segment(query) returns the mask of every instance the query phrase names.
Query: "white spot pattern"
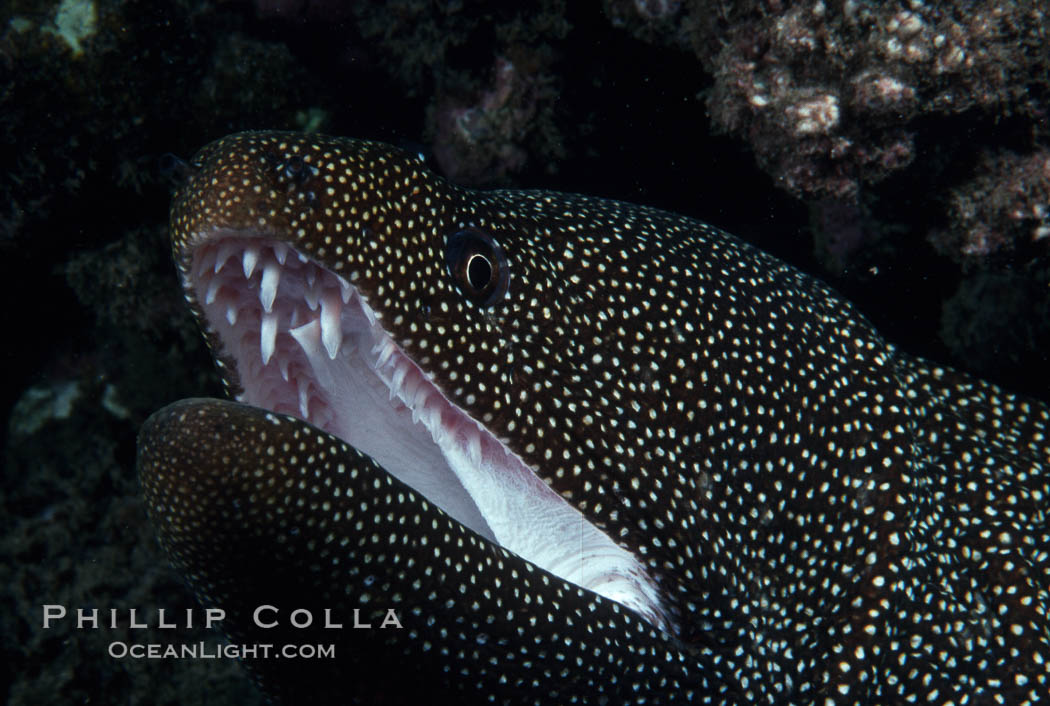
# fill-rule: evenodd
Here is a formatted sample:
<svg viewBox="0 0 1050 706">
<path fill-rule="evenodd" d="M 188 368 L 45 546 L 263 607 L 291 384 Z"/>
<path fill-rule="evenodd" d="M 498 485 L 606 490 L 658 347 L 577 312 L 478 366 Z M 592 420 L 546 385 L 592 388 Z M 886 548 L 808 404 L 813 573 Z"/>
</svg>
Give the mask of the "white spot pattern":
<svg viewBox="0 0 1050 706">
<path fill-rule="evenodd" d="M 376 143 L 292 134 L 258 133 L 233 136 L 205 148 L 201 170 L 173 207 L 173 244 L 181 268 L 200 235 L 216 229 L 251 230 L 284 240 L 354 283 L 396 340 L 453 400 L 501 438 L 592 521 L 644 561 L 673 604 L 683 633 L 667 643 L 643 623 L 577 623 L 574 675 L 614 661 L 628 680 L 642 673 L 638 703 L 676 702 L 671 694 L 687 688 L 694 703 L 891 704 L 1042 703 L 1050 691 L 1050 536 L 1046 516 L 1050 488 L 1047 408 L 949 370 L 929 367 L 887 345 L 861 316 L 822 284 L 706 224 L 643 207 L 547 192 L 472 192 L 447 185 L 407 154 Z M 444 634 L 428 643 L 499 701 L 503 683 L 515 683 L 532 699 L 528 679 L 550 688 L 570 660 L 548 633 L 533 633 L 547 619 L 530 604 L 561 605 L 567 588 L 551 580 L 536 595 L 518 592 L 510 609 L 531 612 L 517 649 L 543 649 L 503 661 L 503 672 L 488 672 L 476 646 L 476 624 L 461 629 L 469 649 Z M 504 298 L 484 308 L 462 297 L 443 266 L 445 239 L 469 226 L 498 240 L 507 256 L 511 280 Z M 495 583 L 492 565 L 463 565 L 467 600 Z M 566 693 L 579 700 L 611 693 L 597 681 Z M 401 509 L 375 523 L 400 523 L 411 511 Z M 237 390 L 237 371 L 225 370 L 227 381 Z M 413 536 L 399 525 L 392 538 Z M 583 634 L 605 640 L 598 649 Z"/>
</svg>

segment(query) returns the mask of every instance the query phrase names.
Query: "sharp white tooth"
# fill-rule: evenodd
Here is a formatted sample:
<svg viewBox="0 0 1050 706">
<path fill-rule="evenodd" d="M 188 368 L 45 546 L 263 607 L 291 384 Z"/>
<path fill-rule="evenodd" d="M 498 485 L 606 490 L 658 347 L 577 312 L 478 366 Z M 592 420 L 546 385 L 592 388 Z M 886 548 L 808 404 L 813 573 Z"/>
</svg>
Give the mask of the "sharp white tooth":
<svg viewBox="0 0 1050 706">
<path fill-rule="evenodd" d="M 298 258 L 300 262 L 305 264 L 309 262 L 308 258 L 303 254 L 298 252 L 296 252 Z"/>
<path fill-rule="evenodd" d="M 376 345 L 380 347 L 379 354 L 375 366 L 376 370 L 382 369 L 388 361 L 395 351 L 395 347 L 392 341 L 388 338 Z"/>
<path fill-rule="evenodd" d="M 271 312 L 276 295 L 280 277 L 280 266 L 270 260 L 264 267 L 260 291 L 260 300 L 266 312 Z"/>
<path fill-rule="evenodd" d="M 402 399 L 405 399 L 404 395 L 400 394 L 402 385 L 408 371 L 408 365 L 404 364 L 397 367 L 392 376 L 390 384 L 391 390 L 399 394 Z"/>
<path fill-rule="evenodd" d="M 341 324 L 341 310 L 342 304 L 339 297 L 335 293 L 333 289 L 324 294 L 321 300 L 321 313 L 320 317 L 321 331 L 321 339 L 330 359 L 334 360 L 339 351 L 342 337 Z"/>
<path fill-rule="evenodd" d="M 258 262 L 260 254 L 259 248 L 254 246 L 249 246 L 244 250 L 242 261 L 244 277 L 250 279 Z"/>
<path fill-rule="evenodd" d="M 282 243 L 275 243 L 273 247 L 274 255 L 278 262 L 283 266 L 286 261 L 288 250 L 287 246 Z"/>
<path fill-rule="evenodd" d="M 416 396 L 420 389 L 420 381 L 417 374 L 412 374 L 408 379 L 407 383 L 402 383 L 401 396 L 409 405 L 415 407 L 418 403 Z"/>
<path fill-rule="evenodd" d="M 297 327 L 300 323 L 301 318 L 300 313 L 298 306 L 296 306 L 293 310 L 289 325 L 289 328 Z"/>
<path fill-rule="evenodd" d="M 289 382 L 289 362 L 287 357 L 282 357 L 279 361 L 279 365 L 280 371 L 282 378 L 285 382 Z"/>
<path fill-rule="evenodd" d="M 199 271 L 198 276 L 212 268 L 216 263 L 216 256 L 215 251 L 209 249 L 204 255 L 202 260 L 199 263 Z"/>
<path fill-rule="evenodd" d="M 429 414 L 426 409 L 426 404 L 427 400 L 426 395 L 420 395 L 418 399 L 414 399 L 410 406 L 412 410 L 412 417 L 413 423 L 419 422 L 425 415 L 429 420 Z"/>
<path fill-rule="evenodd" d="M 233 243 L 225 242 L 219 247 L 217 258 L 214 267 L 214 273 L 218 274 L 225 265 L 227 261 L 237 251 L 238 246 Z"/>
<path fill-rule="evenodd" d="M 296 328 L 290 330 L 289 333 L 293 338 L 300 345 L 308 359 L 312 359 L 319 353 L 320 333 L 320 323 L 315 319 L 308 323 Z"/>
<path fill-rule="evenodd" d="M 234 326 L 237 322 L 238 314 L 236 307 L 232 304 L 228 304 L 226 312 L 226 319 L 230 326 Z"/>
<path fill-rule="evenodd" d="M 358 299 L 362 310 L 365 314 L 370 326 L 375 326 L 376 320 L 375 314 L 364 299 L 364 298 L 359 296 Z"/>
<path fill-rule="evenodd" d="M 341 280 L 340 281 L 341 293 L 341 297 L 344 304 L 349 303 L 351 296 L 353 290 L 349 284 Z"/>
<path fill-rule="evenodd" d="M 441 424 L 441 410 L 440 405 L 436 405 L 427 410 L 429 417 L 425 425 L 430 429 L 440 428 Z"/>
<path fill-rule="evenodd" d="M 277 315 L 273 313 L 264 313 L 262 319 L 260 337 L 260 344 L 262 359 L 264 365 L 268 364 L 274 352 L 277 330 Z"/>
<path fill-rule="evenodd" d="M 316 311 L 318 307 L 319 296 L 319 292 L 311 286 L 311 287 L 306 290 L 305 297 L 306 302 L 311 311 Z"/>
<path fill-rule="evenodd" d="M 211 280 L 207 289 L 205 299 L 206 306 L 213 304 L 217 296 L 217 293 L 221 284 L 221 279 L 216 277 Z"/>
<path fill-rule="evenodd" d="M 298 380 L 298 388 L 299 408 L 300 414 L 303 419 L 309 420 L 309 411 L 308 407 L 309 399 L 309 391 L 308 387 L 309 383 L 305 377 L 300 377 Z"/>
</svg>

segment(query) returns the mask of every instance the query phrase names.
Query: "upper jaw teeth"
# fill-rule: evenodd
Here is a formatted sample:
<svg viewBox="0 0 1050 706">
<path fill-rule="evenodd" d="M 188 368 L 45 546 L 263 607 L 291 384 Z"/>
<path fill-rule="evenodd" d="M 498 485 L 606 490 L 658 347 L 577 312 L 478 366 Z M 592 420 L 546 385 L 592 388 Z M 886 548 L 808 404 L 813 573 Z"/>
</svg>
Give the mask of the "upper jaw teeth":
<svg viewBox="0 0 1050 706">
<path fill-rule="evenodd" d="M 361 334 L 375 345 L 363 349 L 360 354 L 391 389 L 391 398 L 414 400 L 422 373 L 398 366 L 406 362 L 396 355 L 397 347 L 377 322 L 377 316 L 347 280 L 322 267 L 289 245 L 250 237 L 232 237 L 205 250 L 194 267 L 198 285 L 197 297 L 207 310 L 210 324 L 227 328 L 222 340 L 237 340 L 234 365 L 242 371 L 243 401 L 277 400 L 276 411 L 295 413 L 317 425 L 317 415 L 335 413 L 325 405 L 328 387 L 320 378 L 329 373 L 329 363 L 358 348 L 355 342 Z M 415 410 L 412 418 L 430 420 L 432 410 Z M 312 380 L 302 381 L 303 373 Z"/>
<path fill-rule="evenodd" d="M 250 279 L 258 262 L 261 253 L 257 247 L 250 246 L 245 248 L 242 259 L 243 270 L 245 279 Z M 220 265 L 217 262 L 217 267 Z"/>
<path fill-rule="evenodd" d="M 240 321 L 258 321 L 257 335 L 239 338 L 243 345 L 257 343 L 257 355 L 241 347 L 237 365 L 251 373 L 242 382 L 255 387 L 242 398 L 248 401 L 274 398 L 285 400 L 278 411 L 297 412 L 303 419 L 317 423 L 316 416 L 325 405 L 326 376 L 331 376 L 330 362 L 356 348 L 357 337 L 363 333 L 373 345 L 360 351 L 376 375 L 387 385 L 390 397 L 397 406 L 410 408 L 412 421 L 422 423 L 434 433 L 441 426 L 440 406 L 427 403 L 432 387 L 423 383 L 428 378 L 399 349 L 377 321 L 376 315 L 348 281 L 321 267 L 286 244 L 244 240 L 221 244 L 204 256 L 197 272 L 205 292 L 201 293 L 205 307 L 212 307 L 210 321 L 233 327 Z M 476 459 L 481 455 L 480 442 L 473 435 L 468 440 L 470 456 Z M 243 296 L 254 291 L 257 303 Z M 226 267 L 232 261 L 240 267 Z"/>
<path fill-rule="evenodd" d="M 329 358 L 335 360 L 343 343 L 341 316 L 343 306 L 350 303 L 355 291 L 346 281 L 333 275 L 319 277 L 320 269 L 304 255 L 279 242 L 266 245 L 246 244 L 234 242 L 222 242 L 217 250 L 213 267 L 214 277 L 209 278 L 203 300 L 206 305 L 212 305 L 218 297 L 221 287 L 230 274 L 219 277 L 230 259 L 239 252 L 242 272 L 250 287 L 256 286 L 262 311 L 259 345 L 261 358 L 265 366 L 269 363 L 277 347 L 276 336 L 282 332 L 286 332 L 313 317 L 305 315 L 300 306 L 292 305 L 285 310 L 275 306 L 281 286 L 282 272 L 288 267 L 298 270 L 304 270 L 292 296 L 304 301 L 311 312 L 315 312 L 320 308 L 319 322 L 321 327 L 320 339 Z M 241 312 L 234 303 L 227 303 L 222 314 L 231 327 L 239 320 Z M 374 324 L 375 318 L 371 311 L 366 311 L 366 319 Z M 253 279 L 261 262 L 262 278 Z M 293 251 L 297 258 L 290 261 L 288 255 Z M 210 254 L 203 268 L 208 269 Z"/>
<path fill-rule="evenodd" d="M 246 342 L 241 334 L 225 337 L 238 342 L 237 366 L 258 373 L 250 375 L 251 383 L 263 386 L 245 398 L 262 400 L 271 395 L 288 400 L 283 411 L 292 412 L 296 407 L 306 419 L 319 388 L 291 380 L 297 368 L 295 350 L 301 349 L 307 360 L 335 360 L 346 345 L 347 325 L 356 325 L 344 321 L 344 310 L 356 300 L 358 309 L 369 309 L 346 281 L 316 264 L 307 257 L 284 243 L 233 236 L 205 250 L 195 266 L 199 300 L 209 311 L 209 320 L 213 325 L 228 326 L 231 333 L 237 333 L 238 322 L 257 322 L 257 357 L 253 359 L 242 346 Z M 374 321 L 374 315 L 369 311 L 360 318 L 361 325 Z M 291 386 L 283 395 L 278 395 L 278 381 Z M 273 375 L 264 372 L 275 360 Z M 257 296 L 257 304 L 244 295 Z"/>
<path fill-rule="evenodd" d="M 372 348 L 372 355 L 378 354 L 375 365 L 376 369 L 382 369 L 396 350 L 395 346 L 389 338 L 383 338 Z"/>
<path fill-rule="evenodd" d="M 259 294 L 261 303 L 265 312 L 271 312 L 277 292 L 281 269 L 280 265 L 272 261 L 265 264 Z"/>
<path fill-rule="evenodd" d="M 334 360 L 338 354 L 342 338 L 341 325 L 341 318 L 342 300 L 337 293 L 328 289 L 321 298 L 321 313 L 320 317 L 321 331 L 321 339 L 330 359 Z"/>
<path fill-rule="evenodd" d="M 276 347 L 276 339 L 278 323 L 278 319 L 277 315 L 271 312 L 265 312 L 262 317 L 260 335 L 260 347 L 262 360 L 264 365 L 268 365 L 272 357 Z"/>
</svg>

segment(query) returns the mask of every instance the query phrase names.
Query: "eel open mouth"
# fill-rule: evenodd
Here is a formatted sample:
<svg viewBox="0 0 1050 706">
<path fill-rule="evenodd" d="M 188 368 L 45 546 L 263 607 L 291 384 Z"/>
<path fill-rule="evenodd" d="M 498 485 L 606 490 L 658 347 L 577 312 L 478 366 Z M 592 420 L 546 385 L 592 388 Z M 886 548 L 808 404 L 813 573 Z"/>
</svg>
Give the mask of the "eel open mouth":
<svg viewBox="0 0 1050 706">
<path fill-rule="evenodd" d="M 658 586 L 634 555 L 617 544 L 540 479 L 532 469 L 488 429 L 447 398 L 429 374 L 413 361 L 383 327 L 382 318 L 350 282 L 287 244 L 247 232 L 225 231 L 204 234 L 193 251 L 185 283 L 221 346 L 216 353 L 223 365 L 235 371 L 242 389 L 238 401 L 300 418 L 352 444 L 465 526 L 557 576 L 626 606 L 665 631 L 674 631 Z"/>
</svg>

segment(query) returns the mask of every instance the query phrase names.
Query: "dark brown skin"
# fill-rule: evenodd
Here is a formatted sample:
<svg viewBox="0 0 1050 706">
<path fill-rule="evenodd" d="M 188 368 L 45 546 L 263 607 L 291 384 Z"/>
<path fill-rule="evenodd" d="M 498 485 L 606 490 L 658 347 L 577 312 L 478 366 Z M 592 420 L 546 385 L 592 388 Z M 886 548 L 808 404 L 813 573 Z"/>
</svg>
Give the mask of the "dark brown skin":
<svg viewBox="0 0 1050 706">
<path fill-rule="evenodd" d="M 1050 690 L 1050 541 L 1047 520 L 1050 414 L 1045 406 L 908 356 L 889 346 L 851 306 L 820 283 L 706 224 L 643 207 L 549 192 L 474 192 L 446 184 L 406 153 L 374 143 L 289 133 L 245 133 L 220 140 L 198 154 L 199 170 L 177 197 L 172 212 L 172 247 L 185 279 L 196 243 L 227 229 L 276 239 L 344 278 L 362 294 L 390 335 L 442 392 L 500 439 L 589 520 L 637 557 L 659 582 L 679 631 L 672 638 L 642 621 L 627 624 L 594 616 L 621 608 L 552 580 L 529 599 L 509 594 L 493 613 L 468 607 L 488 590 L 516 585 L 482 559 L 497 548 L 411 553 L 421 531 L 398 518 L 432 512 L 409 494 L 388 521 L 399 556 L 463 563 L 458 597 L 448 605 L 413 587 L 420 566 L 385 567 L 407 606 L 441 607 L 454 628 L 413 658 L 429 676 L 466 670 L 467 697 L 519 703 L 586 701 L 677 703 L 689 688 L 696 703 L 958 703 L 965 697 L 1022 703 Z M 245 586 L 282 572 L 301 578 L 304 560 L 329 566 L 318 552 L 331 542 L 370 543 L 370 527 L 312 530 L 331 510 L 296 510 L 304 556 L 284 556 L 268 522 L 240 519 L 216 529 L 186 528 L 193 581 Z M 447 260 L 450 236 L 468 227 L 499 243 L 509 275 L 503 296 L 471 297 Z M 152 470 L 163 459 L 181 469 L 177 447 L 159 455 L 152 447 L 171 431 L 143 434 L 143 472 L 206 506 L 208 484 Z M 356 555 L 286 595 L 318 600 L 355 591 L 364 565 Z M 275 480 L 275 503 L 293 499 L 269 464 L 300 465 L 302 455 L 267 455 L 234 442 L 241 473 Z M 199 547 L 226 547 L 238 531 L 256 537 L 258 564 L 230 567 L 223 555 L 200 555 Z M 500 649 L 475 641 L 490 615 L 511 615 Z M 208 321 L 201 321 L 232 392 L 240 381 Z M 195 457 L 192 468 L 221 472 L 224 440 L 212 434 L 219 447 Z M 252 491 L 232 486 L 215 515 L 246 505 Z M 375 649 L 374 658 L 397 663 L 408 642 Z M 173 511 L 154 494 L 153 513 L 164 524 Z M 368 675 L 352 669 L 334 676 L 359 685 Z M 328 465 L 302 471 L 335 484 Z M 525 576 L 525 561 L 508 558 L 503 569 Z M 295 676 L 264 676 L 271 689 Z M 352 454 L 346 466 L 361 469 L 366 462 Z M 191 305 L 200 313 L 191 282 L 186 282 Z M 484 659 L 496 649 L 498 669 Z M 623 683 L 642 678 L 638 692 Z"/>
<path fill-rule="evenodd" d="M 634 679 L 625 679 L 623 658 L 644 659 L 654 672 L 686 681 L 683 666 L 691 661 L 664 635 L 620 607 L 531 566 L 459 525 L 355 450 L 296 419 L 270 414 L 257 408 L 219 400 L 188 399 L 159 410 L 144 425 L 140 435 L 138 465 L 148 507 L 162 544 L 179 570 L 190 579 L 203 606 L 226 610 L 222 628 L 234 644 L 307 645 L 333 645 L 334 657 L 310 659 L 262 658 L 243 660 L 268 694 L 288 704 L 419 704 L 432 702 L 439 694 L 463 704 L 486 703 L 491 692 L 499 703 L 563 703 L 586 696 L 598 684 L 617 703 L 631 703 Z M 589 664 L 557 679 L 539 678 L 555 644 L 567 655 L 588 657 Z M 639 682 L 650 699 L 672 703 L 680 691 L 643 676 Z M 596 641 L 565 647 L 562 638 L 585 626 L 595 636 L 607 634 L 613 642 Z M 308 629 L 291 626 L 291 612 L 297 609 L 309 610 L 315 621 Z M 498 676 L 519 668 L 526 684 L 498 684 Z M 264 611 L 260 621 L 279 625 L 264 630 L 253 619 L 256 608 L 269 605 L 280 611 Z M 491 597 L 479 595 L 467 578 L 483 579 Z M 650 654 L 646 657 L 624 654 L 625 640 Z M 542 593 L 551 600 L 541 607 L 520 597 Z M 267 454 L 286 445 L 298 450 L 298 465 L 288 453 Z M 334 622 L 343 629 L 325 629 L 326 608 Z M 400 629 L 387 618 L 394 609 Z M 665 664 L 665 655 L 672 655 L 677 663 Z"/>
</svg>

